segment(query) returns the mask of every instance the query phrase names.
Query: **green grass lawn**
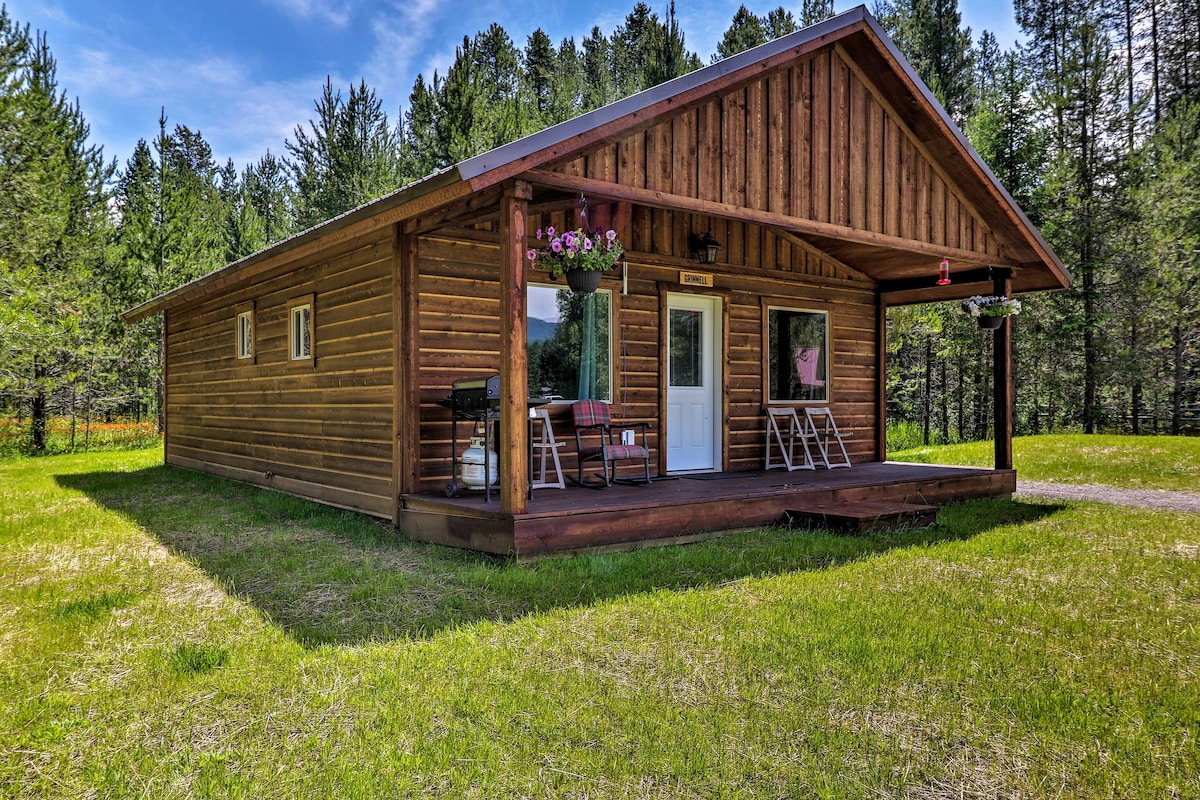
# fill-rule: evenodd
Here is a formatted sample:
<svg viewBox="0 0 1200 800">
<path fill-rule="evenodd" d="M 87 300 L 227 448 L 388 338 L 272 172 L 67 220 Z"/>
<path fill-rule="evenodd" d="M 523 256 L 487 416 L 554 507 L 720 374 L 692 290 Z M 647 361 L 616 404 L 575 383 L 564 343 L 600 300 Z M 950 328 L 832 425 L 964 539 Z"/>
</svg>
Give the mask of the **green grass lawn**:
<svg viewBox="0 0 1200 800">
<path fill-rule="evenodd" d="M 214 478 L 166 469 L 154 450 L 0 462 L 0 797 L 567 797 L 571 798 L 782 797 L 1200 797 L 1200 528 L 1196 516 L 1082 504 L 979 501 L 944 507 L 934 528 L 862 539 L 768 528 L 689 546 L 519 563 L 406 542 L 381 523 Z"/>
<path fill-rule="evenodd" d="M 1014 438 L 1014 460 L 1019 479 L 1038 481 L 1085 484 L 1098 484 L 1129 488 L 1200 492 L 1200 437 L 1141 436 L 1062 434 Z M 995 445 L 990 441 L 916 448 L 888 453 L 889 460 L 992 467 Z"/>
</svg>

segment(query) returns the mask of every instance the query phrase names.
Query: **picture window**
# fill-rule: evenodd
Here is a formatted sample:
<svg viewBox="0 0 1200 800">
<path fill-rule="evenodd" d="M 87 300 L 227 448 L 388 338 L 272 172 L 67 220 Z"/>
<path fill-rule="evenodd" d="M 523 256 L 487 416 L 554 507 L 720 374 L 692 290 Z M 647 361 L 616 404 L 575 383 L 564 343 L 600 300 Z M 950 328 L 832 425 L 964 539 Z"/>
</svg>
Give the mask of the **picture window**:
<svg viewBox="0 0 1200 800">
<path fill-rule="evenodd" d="M 829 372 L 829 316 L 827 312 L 771 307 L 767 309 L 766 340 L 769 402 L 793 402 L 800 401 L 829 402 L 830 379 Z"/>
<path fill-rule="evenodd" d="M 613 299 L 611 290 L 598 290 L 589 294 L 577 294 L 563 288 L 530 284 L 527 291 L 528 327 L 527 334 L 529 395 L 542 395 L 544 386 L 549 388 L 548 394 L 555 400 L 568 401 L 587 399 L 612 400 L 612 333 Z"/>
</svg>

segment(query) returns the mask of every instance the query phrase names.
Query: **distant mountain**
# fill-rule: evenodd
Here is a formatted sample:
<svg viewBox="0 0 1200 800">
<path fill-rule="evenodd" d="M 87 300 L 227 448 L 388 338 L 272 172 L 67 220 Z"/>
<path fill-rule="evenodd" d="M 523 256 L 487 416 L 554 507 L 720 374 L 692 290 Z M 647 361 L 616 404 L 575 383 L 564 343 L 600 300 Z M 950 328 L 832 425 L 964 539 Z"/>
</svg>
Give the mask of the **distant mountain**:
<svg viewBox="0 0 1200 800">
<path fill-rule="evenodd" d="M 530 317 L 528 320 L 528 341 L 533 342 L 550 340 L 554 338 L 558 324 L 537 318 Z"/>
</svg>

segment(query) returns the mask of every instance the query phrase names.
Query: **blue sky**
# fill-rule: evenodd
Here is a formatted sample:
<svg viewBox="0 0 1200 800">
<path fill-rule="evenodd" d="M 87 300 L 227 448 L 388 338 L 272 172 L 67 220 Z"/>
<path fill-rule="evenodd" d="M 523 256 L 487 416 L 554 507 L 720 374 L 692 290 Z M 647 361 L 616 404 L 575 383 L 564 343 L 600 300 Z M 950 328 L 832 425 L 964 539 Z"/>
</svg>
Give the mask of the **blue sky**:
<svg viewBox="0 0 1200 800">
<path fill-rule="evenodd" d="M 240 167 L 269 151 L 281 155 L 296 125 L 308 120 L 327 75 L 343 90 L 361 78 L 376 89 L 393 124 L 418 73 L 445 72 L 462 38 L 499 21 L 520 48 L 535 27 L 543 27 L 555 42 L 568 35 L 579 41 L 596 25 L 609 34 L 636 2 L 602 4 L 555 1 L 521 4 L 506 0 L 271 0 L 2 0 L 13 18 L 45 32 L 58 64 L 60 85 L 69 95 L 78 97 L 96 142 L 123 167 L 138 139 L 155 136 L 160 108 L 165 107 L 169 125 L 184 124 L 203 133 L 221 164 L 229 157 Z M 690 47 L 706 62 L 742 0 L 677 0 L 676 11 Z M 1012 0 L 959 0 L 965 23 L 976 36 L 985 29 L 995 32 L 1002 46 L 1011 45 L 1020 35 L 1012 19 Z M 779 0 L 745 3 L 760 15 L 780 4 Z M 835 0 L 838 12 L 856 5 L 848 0 Z M 648 0 L 661 13 L 666 1 Z"/>
</svg>

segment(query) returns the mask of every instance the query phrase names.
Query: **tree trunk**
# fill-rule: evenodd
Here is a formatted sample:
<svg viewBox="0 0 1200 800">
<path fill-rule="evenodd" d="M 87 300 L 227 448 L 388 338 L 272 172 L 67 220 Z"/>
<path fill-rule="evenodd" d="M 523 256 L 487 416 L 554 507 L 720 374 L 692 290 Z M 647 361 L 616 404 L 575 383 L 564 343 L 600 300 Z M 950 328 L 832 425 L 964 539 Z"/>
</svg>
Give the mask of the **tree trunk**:
<svg viewBox="0 0 1200 800">
<path fill-rule="evenodd" d="M 43 383 L 46 371 L 41 362 L 35 359 L 34 368 L 35 390 L 31 406 L 31 440 L 32 449 L 36 452 L 42 452 L 46 451 L 47 407 L 47 398 Z"/>
<path fill-rule="evenodd" d="M 1177 321 L 1172 331 L 1173 337 L 1173 345 L 1174 361 L 1172 379 L 1172 401 L 1171 434 L 1176 436 L 1182 433 L 1182 417 L 1186 370 L 1184 358 L 1185 358 L 1184 334 L 1182 325 Z"/>
<path fill-rule="evenodd" d="M 1136 316 L 1130 321 L 1129 344 L 1130 405 L 1130 413 L 1131 419 L 1130 430 L 1133 435 L 1140 435 L 1140 422 L 1142 399 L 1142 379 L 1137 351 L 1139 336 L 1138 322 Z"/>
<path fill-rule="evenodd" d="M 956 410 L 958 433 L 960 441 L 965 439 L 967 435 L 966 416 L 966 388 L 967 384 L 965 367 L 960 356 L 957 362 L 958 373 L 959 377 L 956 395 L 956 402 L 957 406 Z"/>
<path fill-rule="evenodd" d="M 941 444 L 948 444 L 950 441 L 949 428 L 949 399 L 947 373 L 947 366 L 944 358 L 939 362 L 940 382 L 940 398 Z"/>
<path fill-rule="evenodd" d="M 932 406 L 931 388 L 932 378 L 932 335 L 926 331 L 925 342 L 924 367 L 923 413 L 923 446 L 930 446 Z"/>
</svg>

